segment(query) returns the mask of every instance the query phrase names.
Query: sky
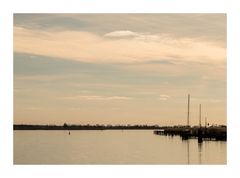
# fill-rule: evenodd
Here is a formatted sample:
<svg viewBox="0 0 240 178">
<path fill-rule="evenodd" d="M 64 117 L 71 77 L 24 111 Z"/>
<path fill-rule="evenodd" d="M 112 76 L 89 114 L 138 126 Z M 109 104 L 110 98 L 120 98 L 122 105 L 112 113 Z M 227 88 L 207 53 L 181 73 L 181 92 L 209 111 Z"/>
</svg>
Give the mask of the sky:
<svg viewBox="0 0 240 178">
<path fill-rule="evenodd" d="M 206 119 L 211 124 L 226 124 L 226 66 L 227 62 L 226 47 L 226 14 L 14 14 L 14 124 L 56 124 L 60 125 L 64 123 L 73 124 L 130 124 L 187 125 L 187 95 L 191 94 L 190 107 L 190 125 L 196 125 L 199 121 L 199 104 L 202 104 L 202 125 Z"/>
</svg>

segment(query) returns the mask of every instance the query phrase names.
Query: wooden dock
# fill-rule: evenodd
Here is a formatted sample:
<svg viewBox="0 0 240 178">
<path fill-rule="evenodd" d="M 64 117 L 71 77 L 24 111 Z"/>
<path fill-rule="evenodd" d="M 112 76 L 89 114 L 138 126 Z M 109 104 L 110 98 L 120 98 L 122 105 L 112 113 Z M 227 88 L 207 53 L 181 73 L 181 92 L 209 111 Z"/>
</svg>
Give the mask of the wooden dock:
<svg viewBox="0 0 240 178">
<path fill-rule="evenodd" d="M 161 135 L 166 135 L 175 136 L 175 135 L 179 136 L 184 140 L 186 140 L 192 138 L 197 138 L 198 140 L 198 142 L 202 142 L 203 140 L 207 140 L 226 141 L 227 139 L 227 128 L 225 125 L 215 126 L 214 125 L 210 126 L 209 125 L 207 122 L 207 118 L 205 116 L 205 127 L 202 127 L 202 106 L 203 105 L 199 104 L 199 125 L 197 126 L 191 127 L 190 124 L 190 94 L 188 94 L 187 105 L 187 125 L 183 126 L 179 126 L 167 127 L 157 130 L 154 131 L 154 134 Z"/>
<path fill-rule="evenodd" d="M 200 142 L 204 140 L 227 141 L 227 136 L 226 132 L 227 130 L 226 126 L 212 126 L 210 127 L 168 127 L 160 130 L 156 130 L 155 129 L 154 134 L 161 135 L 179 136 L 184 140 L 186 140 L 192 138 L 198 139 L 199 143 Z"/>
</svg>

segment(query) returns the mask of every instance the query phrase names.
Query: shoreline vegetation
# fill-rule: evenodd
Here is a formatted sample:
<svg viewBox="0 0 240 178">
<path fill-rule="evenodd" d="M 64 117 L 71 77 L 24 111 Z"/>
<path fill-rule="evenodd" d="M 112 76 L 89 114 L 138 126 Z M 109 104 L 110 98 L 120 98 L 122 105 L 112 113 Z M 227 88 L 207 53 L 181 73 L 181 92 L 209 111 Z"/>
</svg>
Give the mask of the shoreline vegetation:
<svg viewBox="0 0 240 178">
<path fill-rule="evenodd" d="M 157 125 L 99 125 L 101 124 L 91 125 L 88 124 L 84 125 L 69 125 L 65 123 L 62 125 L 39 125 L 21 124 L 14 124 L 13 127 L 14 130 L 113 130 L 132 129 L 152 129 L 150 130 L 156 129 L 160 129 L 164 128 Z"/>
<path fill-rule="evenodd" d="M 139 130 L 148 129 L 153 130 L 157 129 L 170 130 L 178 130 L 191 128 L 194 129 L 199 128 L 199 126 L 189 126 L 181 125 L 169 126 L 149 125 L 105 125 L 101 124 L 92 125 L 88 124 L 84 125 L 70 125 L 65 123 L 62 125 L 43 125 L 23 124 L 14 124 L 13 127 L 14 130 L 122 130 L 126 129 L 126 130 L 130 129 L 134 129 L 136 130 L 141 129 Z M 206 126 L 201 128 L 203 128 L 223 130 L 226 130 L 227 125 L 212 125 L 207 127 Z"/>
</svg>

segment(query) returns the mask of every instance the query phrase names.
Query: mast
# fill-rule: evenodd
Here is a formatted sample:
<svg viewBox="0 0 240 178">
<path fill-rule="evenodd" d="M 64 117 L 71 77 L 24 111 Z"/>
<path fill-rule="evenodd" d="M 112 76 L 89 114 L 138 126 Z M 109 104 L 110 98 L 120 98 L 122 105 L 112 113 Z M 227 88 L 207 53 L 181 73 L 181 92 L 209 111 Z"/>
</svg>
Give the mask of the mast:
<svg viewBox="0 0 240 178">
<path fill-rule="evenodd" d="M 199 106 L 199 126 L 201 129 L 201 103 Z"/>
<path fill-rule="evenodd" d="M 205 127 L 207 127 L 207 117 L 205 117 Z"/>
<path fill-rule="evenodd" d="M 188 94 L 188 107 L 187 120 L 187 126 L 191 125 L 189 124 L 189 120 L 190 112 L 189 114 L 190 106 L 190 94 Z"/>
</svg>

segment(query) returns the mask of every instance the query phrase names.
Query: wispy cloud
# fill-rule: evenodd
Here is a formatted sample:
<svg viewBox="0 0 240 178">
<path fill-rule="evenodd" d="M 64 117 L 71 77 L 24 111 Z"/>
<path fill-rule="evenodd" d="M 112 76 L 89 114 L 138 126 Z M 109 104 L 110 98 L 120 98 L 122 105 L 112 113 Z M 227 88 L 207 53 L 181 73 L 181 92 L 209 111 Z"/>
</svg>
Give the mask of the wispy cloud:
<svg viewBox="0 0 240 178">
<path fill-rule="evenodd" d="M 39 107 L 27 107 L 23 109 L 29 111 L 35 111 L 43 109 Z"/>
<path fill-rule="evenodd" d="M 13 78 L 17 81 L 32 81 L 47 82 L 59 80 L 68 79 L 72 77 L 73 76 L 63 75 L 30 75 L 32 76 L 27 75 L 24 75 L 20 76 L 16 76 Z"/>
<path fill-rule="evenodd" d="M 84 14 L 79 14 L 14 14 L 14 25 L 17 26 L 32 29 L 39 29 L 47 31 L 65 31 L 63 30 L 87 31 L 99 34 L 104 34 L 116 31 L 127 31 L 138 32 L 162 33 L 160 34 L 166 33 L 171 34 L 175 36 L 182 37 L 188 37 L 192 38 L 201 36 L 201 37 L 226 44 L 226 14 L 203 13 L 183 14 L 174 13 L 168 14 L 161 13 L 155 14 L 108 14 Z"/>
<path fill-rule="evenodd" d="M 113 39 L 127 38 L 136 40 L 141 41 L 148 42 L 152 41 L 150 42 L 159 42 L 163 39 L 167 39 L 165 38 L 169 36 L 166 34 L 157 35 L 146 33 L 139 33 L 127 30 L 125 31 L 114 31 L 106 34 L 103 36 Z"/>
<path fill-rule="evenodd" d="M 169 99 L 171 97 L 169 95 L 163 94 L 161 96 L 160 94 L 159 100 L 161 100 L 165 101 Z"/>
<path fill-rule="evenodd" d="M 108 33 L 107 33 L 103 36 L 108 37 L 136 37 L 140 35 L 139 33 L 134 32 L 126 30 L 121 30 L 123 31 L 119 30 L 121 31 L 115 31 Z"/>
<path fill-rule="evenodd" d="M 27 88 L 14 88 L 14 92 L 16 93 L 23 92 L 28 92 L 33 91 L 31 89 Z"/>
<path fill-rule="evenodd" d="M 61 98 L 61 99 L 68 100 L 97 100 L 104 101 L 119 100 L 128 100 L 132 99 L 130 97 L 122 96 L 108 96 L 92 95 L 78 95 L 74 96 L 70 96 Z"/>
<path fill-rule="evenodd" d="M 216 103 L 223 102 L 225 100 L 215 99 L 211 99 L 210 102 L 212 103 Z"/>
<path fill-rule="evenodd" d="M 81 31 L 60 31 L 56 32 L 27 29 L 20 27 L 14 27 L 14 52 L 29 53 L 32 55 L 40 55 L 72 60 L 96 63 L 135 63 L 148 62 L 154 59 L 173 59 L 179 61 L 199 61 L 207 63 L 220 63 L 225 62 L 226 56 L 226 49 L 209 41 L 193 38 L 177 38 L 167 34 L 142 34 L 130 31 L 114 31 L 102 36 L 93 33 Z M 116 36 L 120 37 L 113 40 L 105 37 L 108 36 Z M 127 36 L 134 36 L 131 39 L 125 38 Z"/>
</svg>

